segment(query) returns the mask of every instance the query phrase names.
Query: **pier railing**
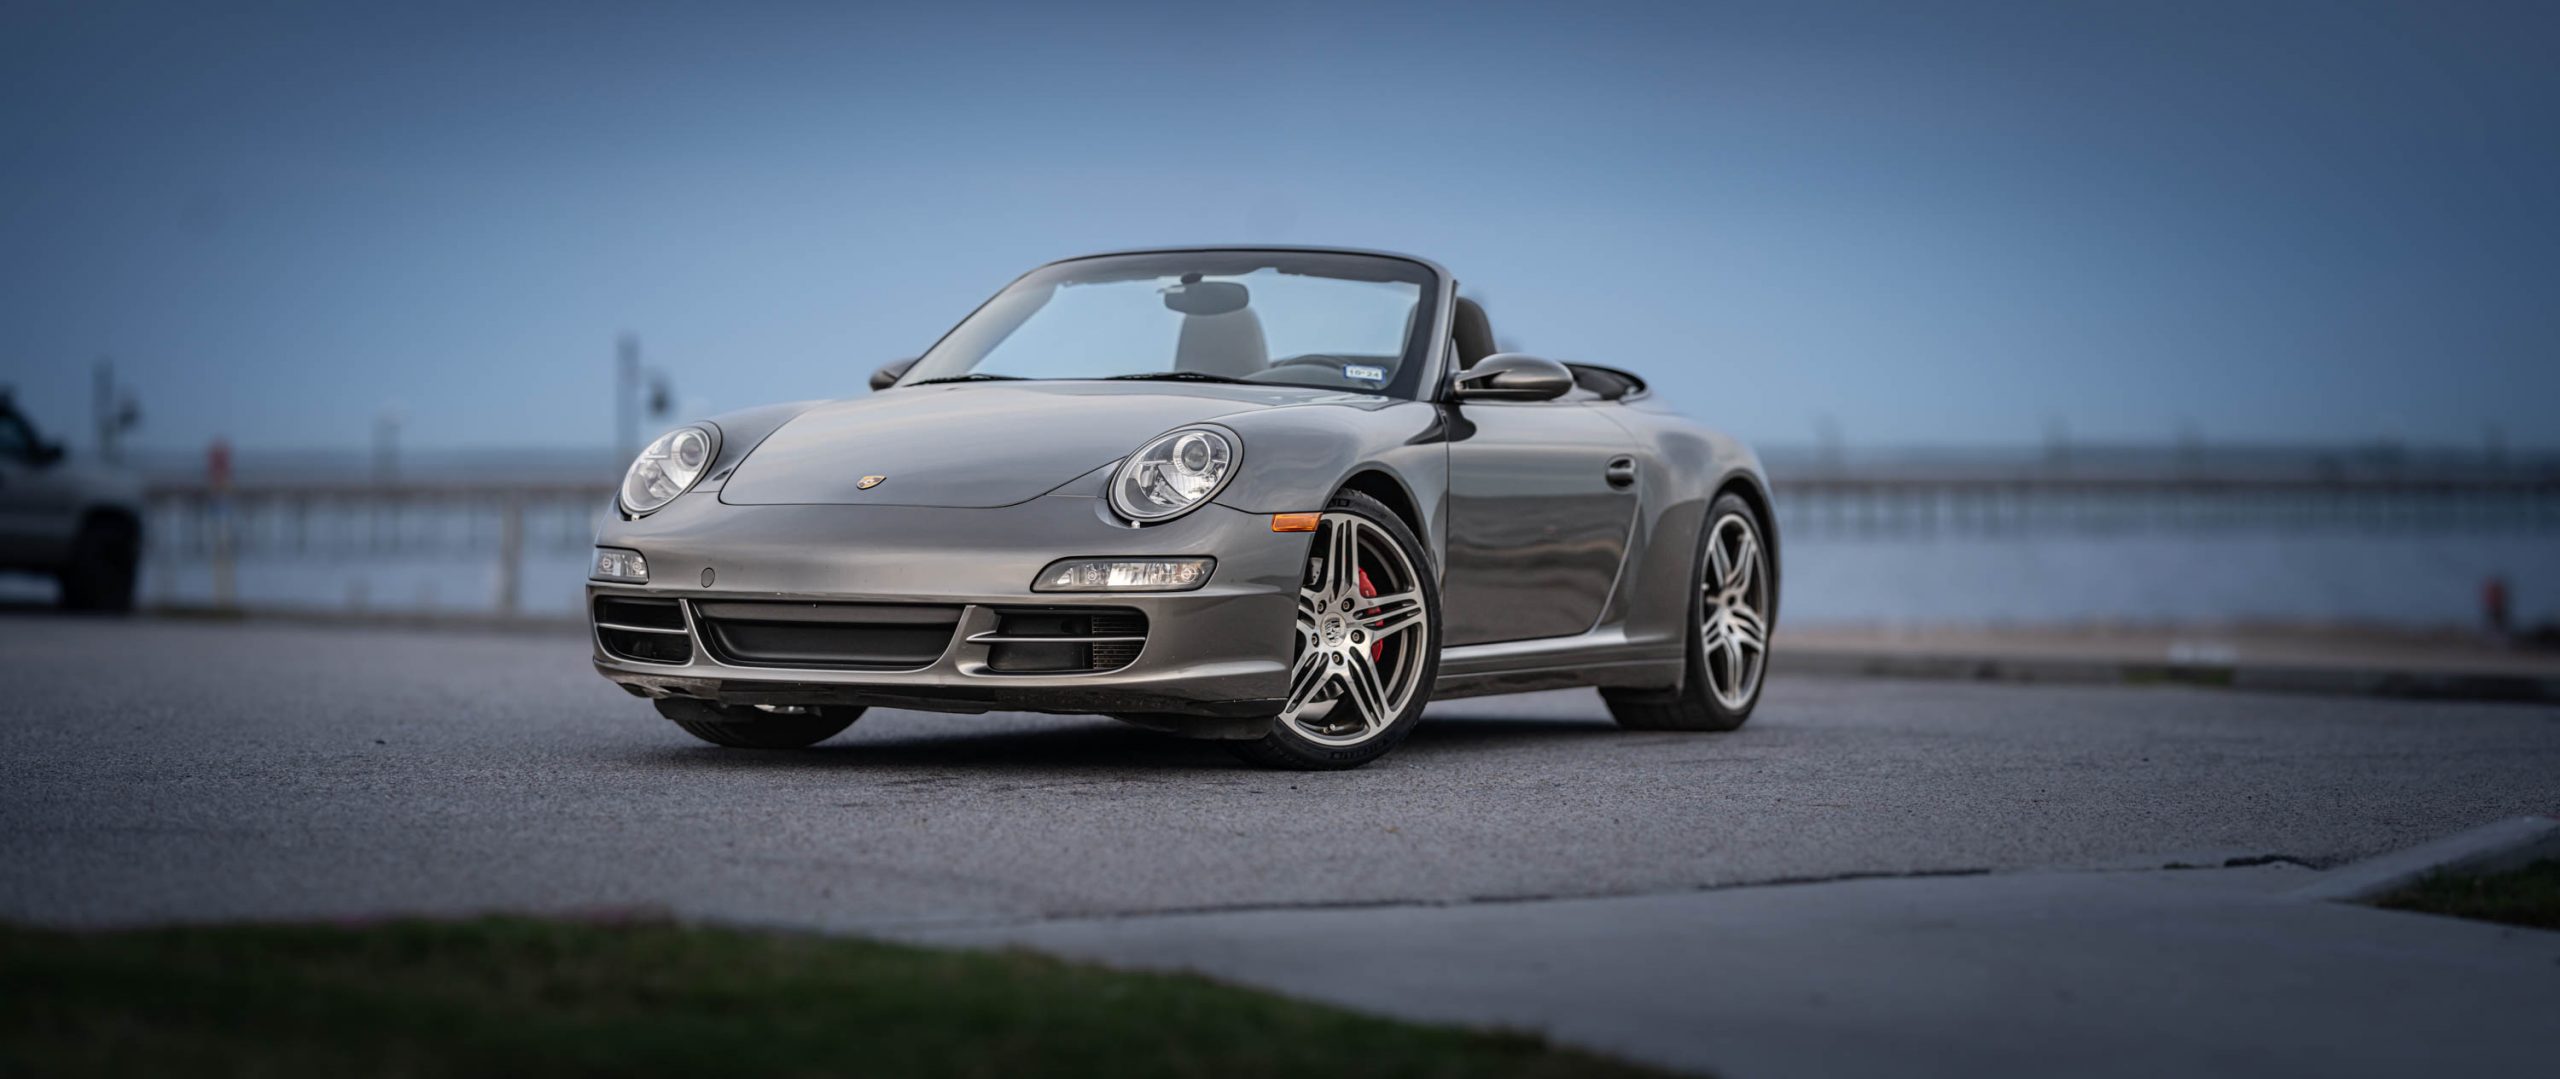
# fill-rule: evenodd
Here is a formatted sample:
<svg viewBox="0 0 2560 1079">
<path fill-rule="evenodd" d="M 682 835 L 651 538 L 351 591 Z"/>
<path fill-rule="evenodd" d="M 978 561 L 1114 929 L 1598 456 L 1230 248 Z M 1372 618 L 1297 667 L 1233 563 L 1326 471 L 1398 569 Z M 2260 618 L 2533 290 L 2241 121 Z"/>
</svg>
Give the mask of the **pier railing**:
<svg viewBox="0 0 2560 1079">
<path fill-rule="evenodd" d="M 191 565 L 209 568 L 213 606 L 238 605 L 237 567 L 249 561 L 452 558 L 484 556 L 494 559 L 496 585 L 489 604 L 501 615 L 515 615 L 524 603 L 523 573 L 528 553 L 576 554 L 590 549 L 598 515 L 609 512 L 611 487 L 595 483 L 329 482 L 252 483 L 218 488 L 202 484 L 157 483 L 147 491 L 145 571 Z"/>
<path fill-rule="evenodd" d="M 2560 476 L 2331 477 L 2225 476 L 1899 475 L 1832 475 L 1775 479 L 1776 508 L 1784 534 L 1834 537 L 1889 536 L 1943 533 L 1989 535 L 2236 531 L 2303 532 L 2425 532 L 2468 533 L 2560 530 Z"/>
<path fill-rule="evenodd" d="M 1827 473 L 1791 476 L 1781 470 L 1773 482 L 1780 527 L 1787 538 L 1876 539 L 1937 535 L 2012 536 L 2227 532 L 2514 533 L 2560 532 L 2560 474 L 2393 477 L 2183 476 L 2021 474 Z M 207 597 L 216 607 L 258 602 L 240 594 L 236 572 L 243 563 L 490 560 L 496 568 L 485 610 L 511 616 L 522 608 L 528 556 L 557 565 L 588 551 L 599 516 L 610 512 L 611 487 L 595 482 L 328 482 L 249 483 L 216 490 L 203 484 L 159 483 L 148 490 L 146 567 L 187 569 L 211 579 Z"/>
</svg>

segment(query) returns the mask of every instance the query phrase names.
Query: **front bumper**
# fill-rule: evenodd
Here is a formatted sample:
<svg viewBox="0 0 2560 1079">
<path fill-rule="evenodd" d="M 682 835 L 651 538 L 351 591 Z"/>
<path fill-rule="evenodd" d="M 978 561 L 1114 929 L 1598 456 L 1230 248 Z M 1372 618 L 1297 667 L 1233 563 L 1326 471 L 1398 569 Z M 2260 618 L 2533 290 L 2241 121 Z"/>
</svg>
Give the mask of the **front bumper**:
<svg viewBox="0 0 2560 1079">
<path fill-rule="evenodd" d="M 590 582 L 587 607 L 596 669 L 637 696 L 697 698 L 732 704 L 851 704 L 971 712 L 1001 709 L 1069 713 L 1155 713 L 1207 717 L 1259 717 L 1277 713 L 1285 692 L 1296 592 L 1308 552 L 1308 536 L 1270 532 L 1269 518 L 1212 504 L 1172 522 L 1135 529 L 1117 522 L 1096 498 L 1054 495 L 993 509 L 880 506 L 729 506 L 700 491 L 640 521 L 612 521 L 597 534 L 598 545 L 640 550 L 648 559 L 652 580 L 645 586 Z M 704 639 L 698 609 L 704 602 L 733 601 L 954 605 L 962 609 L 949 641 L 930 665 L 898 670 L 750 665 L 725 660 Z M 1148 622 L 1137 658 L 1108 672 L 1008 673 L 990 669 L 988 645 L 970 640 L 994 631 L 998 608 L 1135 608 Z M 1061 557 L 1210 556 L 1218 562 L 1206 586 L 1182 593 L 1032 593 L 1038 572 Z M 691 654 L 683 663 L 646 662 L 614 654 L 592 626 L 599 596 L 679 600 Z"/>
</svg>

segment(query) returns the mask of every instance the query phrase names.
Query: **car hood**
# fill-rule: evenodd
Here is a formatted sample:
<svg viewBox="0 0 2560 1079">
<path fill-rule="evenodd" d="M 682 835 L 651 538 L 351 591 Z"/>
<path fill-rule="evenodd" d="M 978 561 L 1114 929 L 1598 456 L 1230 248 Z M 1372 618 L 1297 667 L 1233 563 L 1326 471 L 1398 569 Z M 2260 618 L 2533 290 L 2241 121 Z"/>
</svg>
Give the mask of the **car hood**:
<svg viewBox="0 0 2560 1079">
<path fill-rule="evenodd" d="M 1025 502 L 1130 453 L 1150 438 L 1173 427 L 1266 407 L 1326 403 L 1386 403 L 1383 399 L 1301 388 L 1214 384 L 1065 382 L 972 383 L 911 387 L 820 405 L 790 420 L 753 449 L 720 488 L 720 500 L 734 505 L 845 504 L 986 508 Z M 867 476 L 885 477 L 869 490 L 859 484 Z"/>
</svg>

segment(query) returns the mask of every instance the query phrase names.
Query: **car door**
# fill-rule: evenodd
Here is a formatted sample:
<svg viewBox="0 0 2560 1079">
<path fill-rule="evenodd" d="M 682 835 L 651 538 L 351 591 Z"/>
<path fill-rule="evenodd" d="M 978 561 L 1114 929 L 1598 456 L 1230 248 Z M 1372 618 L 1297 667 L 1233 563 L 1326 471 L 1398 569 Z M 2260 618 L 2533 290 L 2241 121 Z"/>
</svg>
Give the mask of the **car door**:
<svg viewBox="0 0 2560 1079">
<path fill-rule="evenodd" d="M 1465 645 L 1577 635 L 1590 630 L 1601 615 L 1625 555 L 1638 500 L 1633 438 L 1579 394 L 1549 402 L 1453 402 L 1449 450 L 1448 540 L 1442 602 L 1446 645 Z"/>
</svg>

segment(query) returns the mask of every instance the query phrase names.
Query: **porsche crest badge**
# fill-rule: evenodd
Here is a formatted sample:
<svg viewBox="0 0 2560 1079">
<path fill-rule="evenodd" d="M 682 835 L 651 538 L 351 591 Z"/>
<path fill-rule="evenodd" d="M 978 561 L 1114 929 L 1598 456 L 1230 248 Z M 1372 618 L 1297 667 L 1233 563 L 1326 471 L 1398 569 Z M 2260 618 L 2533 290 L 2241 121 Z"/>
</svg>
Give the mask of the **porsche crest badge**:
<svg viewBox="0 0 2560 1079">
<path fill-rule="evenodd" d="M 877 486 L 887 478 L 882 475 L 866 475 L 859 479 L 857 485 L 858 489 L 867 490 Z"/>
</svg>

